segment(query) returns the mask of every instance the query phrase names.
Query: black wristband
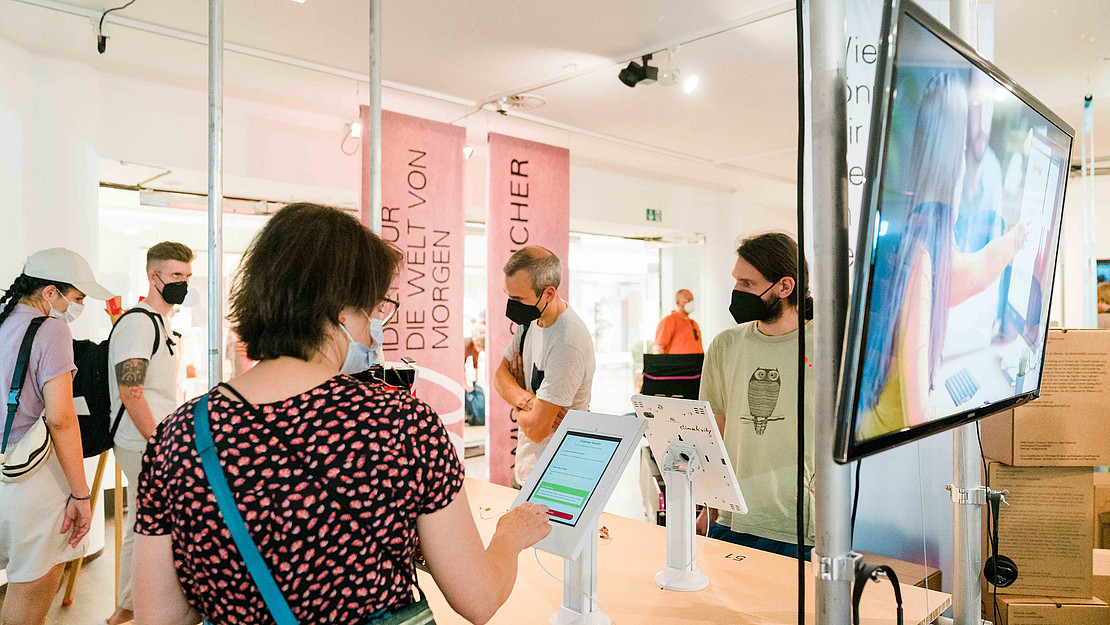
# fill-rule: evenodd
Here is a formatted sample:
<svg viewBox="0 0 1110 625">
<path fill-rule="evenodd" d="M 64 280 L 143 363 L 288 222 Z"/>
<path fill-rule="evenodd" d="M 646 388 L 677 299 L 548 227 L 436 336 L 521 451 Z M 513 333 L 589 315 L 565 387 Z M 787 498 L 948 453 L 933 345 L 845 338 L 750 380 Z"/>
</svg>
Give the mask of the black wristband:
<svg viewBox="0 0 1110 625">
<path fill-rule="evenodd" d="M 71 493 L 69 497 L 71 500 L 84 501 L 90 500 L 91 496 L 81 497 L 77 497 Z"/>
</svg>

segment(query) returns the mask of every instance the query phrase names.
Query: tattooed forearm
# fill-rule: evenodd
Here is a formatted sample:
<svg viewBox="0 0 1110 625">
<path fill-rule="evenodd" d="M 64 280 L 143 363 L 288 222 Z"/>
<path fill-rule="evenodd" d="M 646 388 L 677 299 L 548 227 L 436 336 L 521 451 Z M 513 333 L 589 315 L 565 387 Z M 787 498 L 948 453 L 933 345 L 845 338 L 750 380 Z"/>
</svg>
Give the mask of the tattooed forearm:
<svg viewBox="0 0 1110 625">
<path fill-rule="evenodd" d="M 141 387 L 144 385 L 149 363 L 147 359 L 134 358 L 123 361 L 117 364 L 115 368 L 118 387 Z"/>
</svg>

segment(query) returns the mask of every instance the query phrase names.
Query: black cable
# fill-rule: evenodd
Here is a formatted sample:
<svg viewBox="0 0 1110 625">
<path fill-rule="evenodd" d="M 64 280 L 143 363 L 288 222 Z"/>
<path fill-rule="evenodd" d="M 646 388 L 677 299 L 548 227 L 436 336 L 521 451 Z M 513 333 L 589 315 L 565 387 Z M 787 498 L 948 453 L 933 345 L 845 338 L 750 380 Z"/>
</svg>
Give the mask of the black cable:
<svg viewBox="0 0 1110 625">
<path fill-rule="evenodd" d="M 804 16 L 803 0 L 795 0 L 796 23 L 797 73 L 797 114 L 798 118 L 797 141 L 797 272 L 795 279 L 794 293 L 797 304 L 798 326 L 798 375 L 797 420 L 796 515 L 798 572 L 798 624 L 805 625 L 805 551 L 806 527 L 805 503 L 807 499 L 805 481 L 805 439 L 806 405 L 805 397 L 806 353 L 805 335 L 807 306 L 804 276 L 806 267 L 805 254 L 804 175 L 805 115 Z"/>
<path fill-rule="evenodd" d="M 859 625 L 859 605 L 868 580 L 878 581 L 878 576 L 881 572 L 886 575 L 893 588 L 897 606 L 897 625 L 903 625 L 903 603 L 899 583 L 896 572 L 890 567 L 886 565 L 872 565 L 864 563 L 856 572 L 853 594 L 853 625 Z"/>
<path fill-rule="evenodd" d="M 860 482 L 862 459 L 856 461 L 855 481 L 853 498 L 853 502 L 850 527 L 851 527 L 850 542 L 854 550 L 854 533 L 856 522 L 858 508 L 860 489 Z"/>
<path fill-rule="evenodd" d="M 135 0 L 131 0 L 122 6 L 112 8 L 103 12 L 99 21 L 98 28 L 98 51 L 101 55 L 105 52 L 106 46 L 106 37 L 104 37 L 102 33 L 104 20 L 107 15 L 112 12 L 122 10 L 128 7 L 135 2 Z"/>
<path fill-rule="evenodd" d="M 977 438 L 980 450 L 981 461 L 983 466 L 984 478 L 984 486 L 989 490 L 990 479 L 989 478 L 989 469 L 982 445 L 980 423 L 976 421 Z M 992 518 L 988 507 L 987 528 L 988 549 L 997 557 L 996 549 L 997 547 L 993 532 L 997 529 L 992 525 Z M 992 601 L 994 613 L 994 623 L 999 623 L 999 609 L 997 599 L 997 586 L 991 582 L 992 596 Z"/>
</svg>

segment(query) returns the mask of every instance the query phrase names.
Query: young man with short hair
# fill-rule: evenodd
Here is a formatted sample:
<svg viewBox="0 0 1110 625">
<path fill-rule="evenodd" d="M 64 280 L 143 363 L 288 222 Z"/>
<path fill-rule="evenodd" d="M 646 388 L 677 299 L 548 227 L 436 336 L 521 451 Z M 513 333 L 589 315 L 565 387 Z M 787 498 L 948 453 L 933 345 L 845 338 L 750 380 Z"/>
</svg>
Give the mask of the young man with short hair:
<svg viewBox="0 0 1110 625">
<path fill-rule="evenodd" d="M 561 261 L 553 253 L 543 247 L 526 247 L 513 254 L 504 267 L 504 290 L 508 297 L 506 316 L 518 326 L 494 378 L 494 385 L 499 395 L 513 407 L 513 417 L 519 428 L 512 485 L 517 488 L 524 484 L 554 432 L 568 410 L 589 410 L 595 368 L 594 347 L 590 332 L 580 318 L 558 294 L 562 273 Z"/>
<path fill-rule="evenodd" d="M 784 555 L 796 555 L 796 493 L 798 357 L 798 307 L 804 305 L 807 319 L 812 318 L 812 301 L 808 291 L 808 267 L 803 267 L 801 286 L 797 284 L 797 243 L 784 233 L 768 233 L 745 239 L 738 248 L 733 273 L 736 282 L 729 311 L 740 326 L 722 332 L 712 341 L 705 359 L 699 398 L 710 402 L 749 510 L 746 515 L 710 510 L 698 516 L 698 529 L 710 537 Z M 805 450 L 806 499 L 805 512 L 807 553 L 814 540 L 813 505 L 814 450 L 813 381 L 811 364 L 806 371 Z M 806 324 L 806 360 L 811 363 L 816 330 L 811 322 Z"/>
<path fill-rule="evenodd" d="M 179 381 L 181 349 L 166 319 L 185 298 L 195 255 L 187 245 L 173 242 L 162 242 L 150 248 L 146 255 L 146 269 L 149 288 L 146 298 L 134 308 L 144 312 L 127 314 L 117 322 L 109 343 L 110 386 L 113 422 L 122 406 L 124 411 L 114 438 L 114 455 L 128 481 L 127 498 L 128 517 L 125 522 L 121 554 L 119 587 L 116 612 L 107 620 L 108 625 L 119 625 L 132 620 L 132 561 L 134 518 L 136 507 L 136 493 L 143 453 L 157 425 L 183 403 Z"/>
</svg>

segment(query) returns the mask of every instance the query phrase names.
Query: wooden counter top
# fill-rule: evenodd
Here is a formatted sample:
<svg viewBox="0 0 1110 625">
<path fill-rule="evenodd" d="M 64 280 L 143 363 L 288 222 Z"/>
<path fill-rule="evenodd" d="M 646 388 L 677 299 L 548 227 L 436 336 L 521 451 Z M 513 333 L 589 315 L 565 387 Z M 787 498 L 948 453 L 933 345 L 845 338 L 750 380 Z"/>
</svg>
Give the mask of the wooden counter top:
<svg viewBox="0 0 1110 625">
<path fill-rule="evenodd" d="M 614 625 L 719 623 L 796 625 L 797 587 L 797 562 L 793 559 L 711 539 L 702 550 L 703 536 L 696 539 L 700 551 L 698 568 L 710 577 L 710 587 L 696 592 L 663 591 L 654 584 L 654 576 L 665 564 L 665 527 L 603 513 L 600 524 L 608 529 L 610 538 L 599 540 L 599 567 L 598 598 Z M 490 622 L 494 624 L 543 624 L 561 606 L 563 586 L 539 567 L 532 548 L 520 554 L 518 578 L 511 597 Z M 512 489 L 468 478 L 464 486 L 480 533 L 486 543 L 494 533 L 497 517 L 509 508 L 517 493 Z M 950 595 L 902 584 L 905 623 L 930 623 L 950 605 Z M 894 594 L 887 581 L 871 584 L 861 603 L 861 625 L 895 624 Z M 452 611 L 428 574 L 420 572 L 420 581 L 440 625 L 467 623 Z M 560 580 L 563 574 L 563 559 L 540 551 L 538 561 Z M 810 574 L 806 583 L 808 623 L 814 623 L 814 578 Z"/>
</svg>

